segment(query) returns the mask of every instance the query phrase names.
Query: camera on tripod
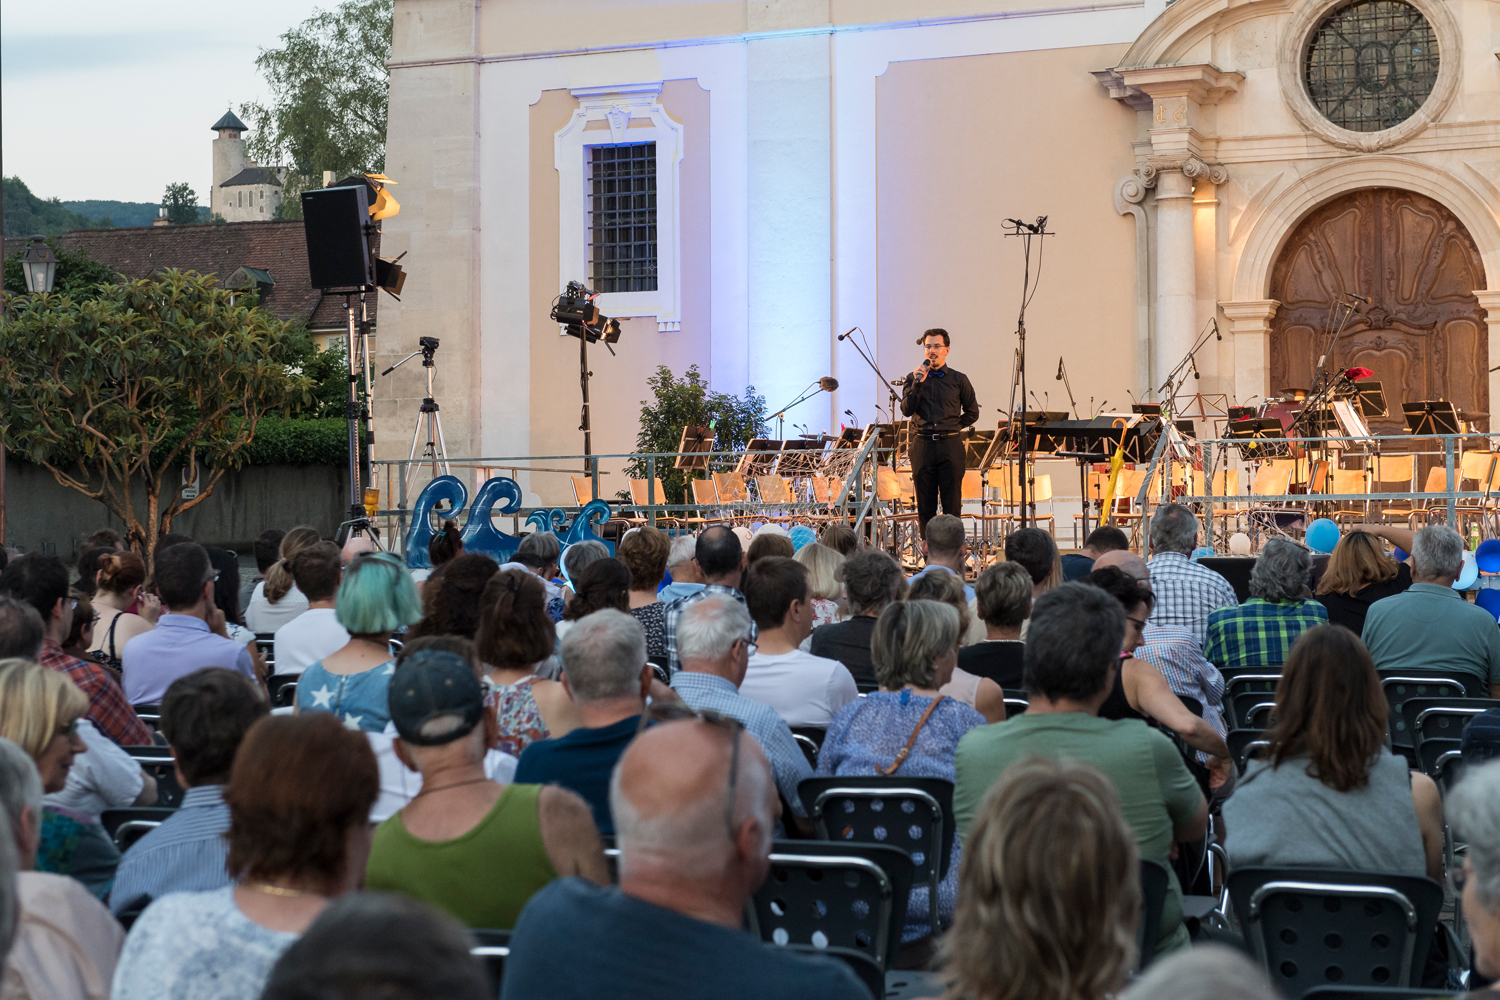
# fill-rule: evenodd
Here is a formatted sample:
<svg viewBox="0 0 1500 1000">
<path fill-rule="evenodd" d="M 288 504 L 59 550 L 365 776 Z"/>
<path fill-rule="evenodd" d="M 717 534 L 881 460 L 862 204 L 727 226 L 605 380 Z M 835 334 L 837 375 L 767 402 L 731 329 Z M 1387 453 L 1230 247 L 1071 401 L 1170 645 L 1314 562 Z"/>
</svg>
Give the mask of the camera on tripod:
<svg viewBox="0 0 1500 1000">
<path fill-rule="evenodd" d="M 424 336 L 419 338 L 419 347 L 423 357 L 423 363 L 424 367 L 434 367 L 434 361 L 435 353 L 440 345 L 439 338 Z"/>
</svg>

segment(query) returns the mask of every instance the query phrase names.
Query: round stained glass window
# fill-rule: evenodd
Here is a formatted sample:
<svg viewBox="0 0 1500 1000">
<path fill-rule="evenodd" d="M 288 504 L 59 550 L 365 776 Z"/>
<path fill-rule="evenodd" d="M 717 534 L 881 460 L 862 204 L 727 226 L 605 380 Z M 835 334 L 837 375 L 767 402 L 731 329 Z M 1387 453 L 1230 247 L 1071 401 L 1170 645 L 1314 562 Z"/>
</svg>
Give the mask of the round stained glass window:
<svg viewBox="0 0 1500 1000">
<path fill-rule="evenodd" d="M 1392 128 L 1413 115 L 1432 91 L 1438 77 L 1439 57 L 1436 36 L 1430 24 L 1416 8 L 1399 0 L 1358 0 L 1329 14 L 1313 33 L 1307 49 L 1305 76 L 1307 90 L 1314 105 L 1332 124 L 1356 132 L 1374 132 Z"/>
</svg>

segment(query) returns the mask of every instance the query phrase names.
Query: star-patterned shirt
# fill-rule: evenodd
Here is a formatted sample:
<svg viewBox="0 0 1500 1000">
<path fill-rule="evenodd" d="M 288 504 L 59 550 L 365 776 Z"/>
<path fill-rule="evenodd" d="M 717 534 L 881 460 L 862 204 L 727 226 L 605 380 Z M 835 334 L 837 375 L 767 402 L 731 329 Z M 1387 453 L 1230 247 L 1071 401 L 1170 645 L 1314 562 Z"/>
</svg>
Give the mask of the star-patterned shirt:
<svg viewBox="0 0 1500 1000">
<path fill-rule="evenodd" d="M 390 679 L 395 671 L 395 659 L 353 675 L 329 672 L 320 660 L 310 665 L 298 680 L 296 702 L 299 713 L 326 712 L 338 716 L 347 728 L 383 733 L 389 720 L 388 693 Z"/>
</svg>

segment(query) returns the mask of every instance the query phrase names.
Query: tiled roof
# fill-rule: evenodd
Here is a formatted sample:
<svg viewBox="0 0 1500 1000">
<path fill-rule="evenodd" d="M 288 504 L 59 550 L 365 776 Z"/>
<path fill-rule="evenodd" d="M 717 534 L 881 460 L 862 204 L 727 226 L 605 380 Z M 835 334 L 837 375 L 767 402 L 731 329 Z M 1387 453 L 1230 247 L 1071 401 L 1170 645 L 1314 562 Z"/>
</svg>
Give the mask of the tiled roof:
<svg viewBox="0 0 1500 1000">
<path fill-rule="evenodd" d="M 226 110 L 226 112 L 211 128 L 212 130 L 231 129 L 236 129 L 242 131 L 247 130 L 247 126 L 239 120 L 232 110 Z"/>
<path fill-rule="evenodd" d="M 276 283 L 264 304 L 284 320 L 305 318 L 310 328 L 342 328 L 345 322 L 341 296 L 324 296 L 310 285 L 304 227 L 301 221 L 269 221 L 182 226 L 163 226 L 78 230 L 56 237 L 57 245 L 67 249 L 85 249 L 95 260 L 111 265 L 130 278 L 140 278 L 170 267 L 216 275 L 224 282 L 241 266 L 268 271 Z M 23 250 L 30 240 L 22 236 L 5 239 L 3 252 L 7 255 Z M 376 320 L 379 293 L 367 298 L 371 320 Z"/>
<path fill-rule="evenodd" d="M 221 183 L 221 187 L 239 186 L 259 184 L 268 184 L 279 187 L 281 183 L 279 176 L 273 169 L 262 167 L 250 167 L 244 169 L 229 179 Z"/>
</svg>

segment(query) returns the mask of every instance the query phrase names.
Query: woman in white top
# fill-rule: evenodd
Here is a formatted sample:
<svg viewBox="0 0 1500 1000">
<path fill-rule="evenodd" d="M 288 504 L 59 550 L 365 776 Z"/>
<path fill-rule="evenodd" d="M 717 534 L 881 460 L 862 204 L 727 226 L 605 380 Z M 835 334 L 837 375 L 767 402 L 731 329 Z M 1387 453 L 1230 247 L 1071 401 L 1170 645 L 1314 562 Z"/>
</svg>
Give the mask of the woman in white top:
<svg viewBox="0 0 1500 1000">
<path fill-rule="evenodd" d="M 299 551 L 322 540 L 316 528 L 301 525 L 290 530 L 283 538 L 279 548 L 279 560 L 266 573 L 264 581 L 255 587 L 249 605 L 245 611 L 245 623 L 254 633 L 272 633 L 309 609 L 309 600 L 296 588 L 289 564 L 290 558 Z"/>
<path fill-rule="evenodd" d="M 118 551 L 102 557 L 99 561 L 93 605 L 98 615 L 89 650 L 96 660 L 118 671 L 121 666 L 121 656 L 126 643 L 132 638 L 153 628 L 161 610 L 160 601 L 156 596 L 141 593 L 147 574 L 144 560 L 134 552 Z M 136 606 L 140 613 L 131 613 L 127 609 Z"/>
</svg>

